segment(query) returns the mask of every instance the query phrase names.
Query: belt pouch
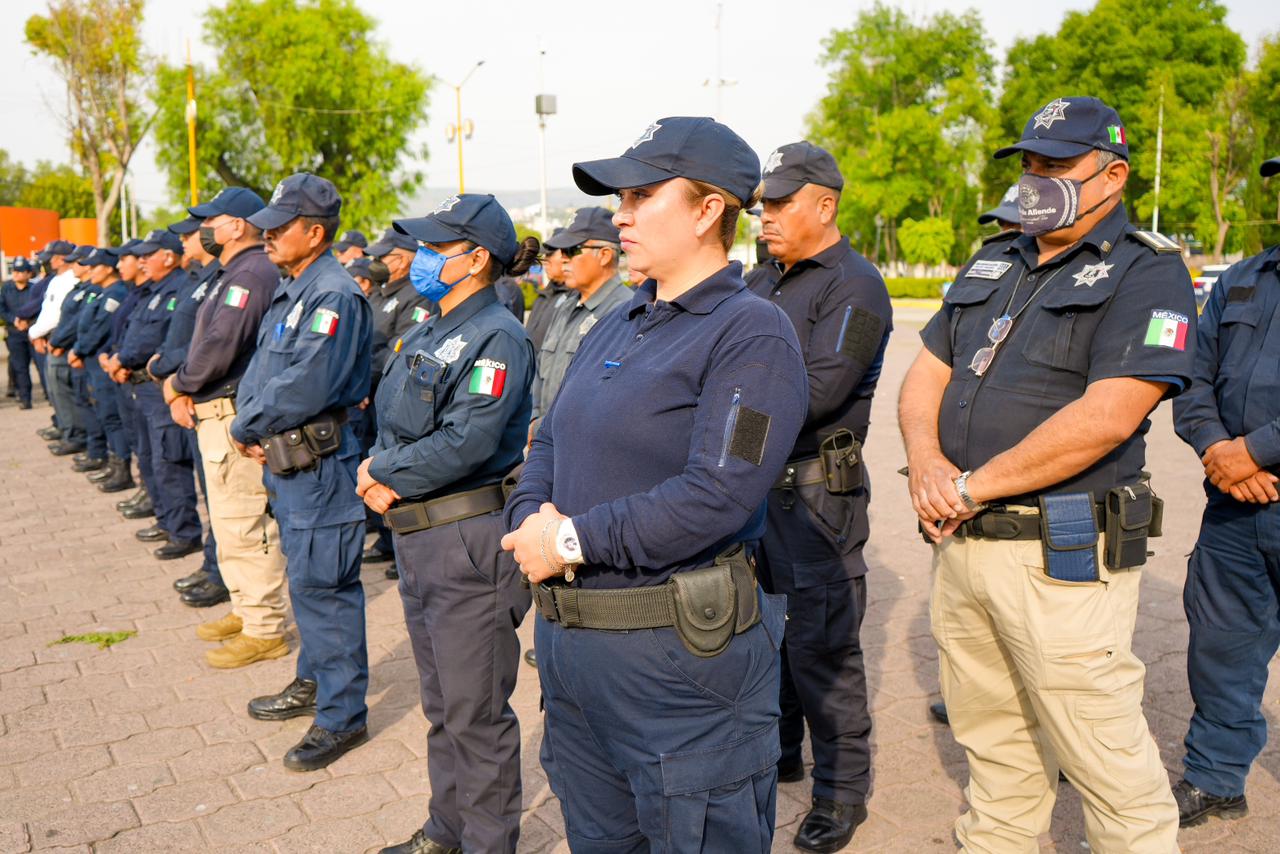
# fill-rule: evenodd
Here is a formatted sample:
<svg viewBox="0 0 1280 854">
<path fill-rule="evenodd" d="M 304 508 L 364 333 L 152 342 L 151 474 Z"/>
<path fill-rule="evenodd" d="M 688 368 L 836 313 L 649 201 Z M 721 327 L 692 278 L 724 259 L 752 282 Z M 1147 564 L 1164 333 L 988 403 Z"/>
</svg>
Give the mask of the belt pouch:
<svg viewBox="0 0 1280 854">
<path fill-rule="evenodd" d="M 1098 530 L 1093 496 L 1089 493 L 1043 495 L 1039 498 L 1042 542 L 1046 575 L 1056 580 L 1070 582 L 1091 582 L 1099 580 L 1097 553 Z"/>
<path fill-rule="evenodd" d="M 736 630 L 736 596 L 731 567 L 725 564 L 717 564 L 712 567 L 676 573 L 670 580 L 674 603 L 675 629 L 685 647 L 694 655 L 706 658 L 715 657 L 726 649 Z"/>
<path fill-rule="evenodd" d="M 1105 564 L 1111 571 L 1143 566 L 1147 559 L 1147 542 L 1154 511 L 1154 497 L 1148 485 L 1143 483 L 1113 488 L 1106 495 Z"/>
<path fill-rule="evenodd" d="M 314 457 L 319 458 L 331 455 L 340 449 L 342 441 L 342 436 L 338 420 L 331 415 L 326 414 L 305 425 L 301 428 L 306 446 Z"/>
<path fill-rule="evenodd" d="M 301 428 L 294 428 L 271 437 L 263 442 L 263 448 L 268 467 L 274 475 L 287 475 L 299 470 L 308 469 L 315 465 L 316 459 L 307 447 Z"/>
<path fill-rule="evenodd" d="M 838 495 L 852 493 L 863 485 L 863 473 L 860 458 L 861 444 L 848 429 L 841 428 L 837 430 L 819 444 L 819 454 L 826 487 L 829 493 Z"/>
</svg>

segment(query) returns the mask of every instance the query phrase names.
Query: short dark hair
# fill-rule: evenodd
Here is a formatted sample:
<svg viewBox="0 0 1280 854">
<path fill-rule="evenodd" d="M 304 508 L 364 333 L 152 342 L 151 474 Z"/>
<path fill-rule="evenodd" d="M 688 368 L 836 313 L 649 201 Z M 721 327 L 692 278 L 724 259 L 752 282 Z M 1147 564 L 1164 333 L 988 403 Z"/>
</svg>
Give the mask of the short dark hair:
<svg viewBox="0 0 1280 854">
<path fill-rule="evenodd" d="M 326 243 L 332 243 L 340 225 L 340 216 L 334 216 L 323 217 L 319 216 L 304 216 L 298 217 L 304 222 L 304 228 L 308 228 L 313 225 L 320 225 L 323 229 L 324 234 L 323 238 Z"/>
</svg>

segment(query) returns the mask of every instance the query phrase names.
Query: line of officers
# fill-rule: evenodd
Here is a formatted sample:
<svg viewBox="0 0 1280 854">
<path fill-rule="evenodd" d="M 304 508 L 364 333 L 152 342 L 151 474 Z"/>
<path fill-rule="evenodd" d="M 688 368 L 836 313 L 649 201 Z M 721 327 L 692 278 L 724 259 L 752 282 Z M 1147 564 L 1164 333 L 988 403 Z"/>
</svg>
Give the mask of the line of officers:
<svg viewBox="0 0 1280 854">
<path fill-rule="evenodd" d="M 863 463 L 871 405 L 893 322 L 881 274 L 840 235 L 835 218 L 844 181 L 832 156 L 806 141 L 777 148 L 763 165 L 734 131 L 707 118 L 658 119 L 619 157 L 575 164 L 574 181 L 586 194 L 617 195 L 620 209 L 584 208 L 545 244 L 522 240 L 493 196 L 455 195 L 424 217 L 396 221 L 373 247 L 351 232 L 335 243 L 342 201 L 329 181 L 301 172 L 282 181 L 267 204 L 250 191 L 230 188 L 175 226 L 114 250 L 48 246 L 45 281 L 5 283 L 4 318 L 43 351 L 62 452 L 106 473 L 99 487 L 129 489 L 131 455 L 170 551 L 207 550 L 203 569 L 180 585 L 230 596 L 231 614 L 198 627 L 216 667 L 285 656 L 283 584 L 287 581 L 301 646 L 294 682 L 248 704 L 255 719 L 316 718 L 284 764 L 294 770 L 320 769 L 367 739 L 362 563 L 393 558 L 428 722 L 429 815 L 421 830 L 387 852 L 513 851 L 520 832 L 519 726 L 510 705 L 520 647 L 514 633 L 532 603 L 545 718 L 541 755 L 574 851 L 770 850 L 777 784 L 803 780 L 806 729 L 812 750 L 813 801 L 793 840 L 802 850 L 840 851 L 868 815 L 871 728 L 860 630 L 866 606 L 869 479 Z M 912 503 L 935 558 L 929 618 L 940 653 L 942 708 L 969 760 L 968 810 L 955 824 L 967 852 L 1032 852 L 1048 827 L 1060 773 L 1081 793 L 1090 848 L 1103 852 L 1175 852 L 1177 827 L 1245 815 L 1244 780 L 1267 735 L 1260 698 L 1280 636 L 1280 359 L 1280 246 L 1237 264 L 1220 277 L 1201 318 L 1176 243 L 1129 225 L 1122 202 L 1130 152 L 1121 117 L 1096 98 L 1053 99 L 997 157 L 1020 156 L 1023 178 L 987 220 L 1001 225 L 956 276 L 904 382 L 898 405 Z M 1144 668 L 1131 646 L 1148 538 L 1160 536 L 1161 504 L 1143 470 L 1149 411 L 1172 396 L 1177 431 L 1203 458 L 1209 502 L 1186 582 L 1192 715 L 1183 778 L 1172 788 L 1141 710 Z M 772 258 L 747 275 L 727 257 L 740 211 L 762 199 L 762 238 Z M 528 316 L 501 289 L 542 255 L 549 280 Z M 193 481 L 200 476 L 212 531 L 201 541 Z M 628 288 L 617 272 L 623 251 L 638 282 Z"/>
</svg>

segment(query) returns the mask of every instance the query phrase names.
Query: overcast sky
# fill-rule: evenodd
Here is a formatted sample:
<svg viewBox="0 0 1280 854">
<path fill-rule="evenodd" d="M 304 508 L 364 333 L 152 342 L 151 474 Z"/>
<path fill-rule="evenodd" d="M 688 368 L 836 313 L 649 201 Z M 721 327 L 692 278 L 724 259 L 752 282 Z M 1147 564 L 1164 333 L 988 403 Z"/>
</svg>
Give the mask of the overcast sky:
<svg viewBox="0 0 1280 854">
<path fill-rule="evenodd" d="M 716 0 L 651 0 L 626 6 L 594 0 L 543 0 L 539 2 L 472 0 L 461 5 L 384 0 L 359 0 L 359 5 L 379 21 L 378 36 L 397 60 L 414 64 L 441 80 L 433 92 L 430 122 L 418 134 L 430 147 L 426 182 L 434 188 L 457 185 L 456 152 L 445 140 L 445 128 L 453 119 L 453 86 L 480 59 L 486 60 L 463 90 L 464 117 L 475 121 L 475 136 L 465 147 L 469 189 L 535 189 L 540 181 L 534 95 L 541 90 L 557 95 L 559 112 L 547 121 L 548 185 L 569 186 L 572 161 L 619 154 L 653 119 L 668 115 L 713 115 L 717 107 L 716 91 L 703 82 L 716 76 Z M 736 83 L 721 90 L 720 118 L 744 136 L 763 157 L 776 146 L 800 138 L 805 117 L 823 93 L 828 72 L 820 65 L 821 41 L 833 28 L 847 27 L 870 0 L 726 0 L 721 21 L 722 76 Z M 29 166 L 39 159 L 67 160 L 65 134 L 56 110 L 65 98 L 49 63 L 33 56 L 22 41 L 22 22 L 46 7 L 40 0 L 3 0 L 0 38 L 0 146 Z M 1056 29 L 1066 11 L 1091 7 L 1090 0 L 911 0 L 899 4 L 918 18 L 945 10 L 978 9 L 999 57 L 1015 38 Z M 196 61 L 210 63 L 216 58 L 199 40 L 201 13 L 213 3 L 203 0 L 166 0 L 148 4 L 144 30 L 147 47 L 154 53 L 177 62 L 189 37 Z M 1229 24 L 1251 41 L 1280 27 L 1273 0 L 1227 0 Z M 174 203 L 147 144 L 130 168 L 143 208 Z M 11 118 L 20 114 L 28 119 L 20 126 Z"/>
</svg>

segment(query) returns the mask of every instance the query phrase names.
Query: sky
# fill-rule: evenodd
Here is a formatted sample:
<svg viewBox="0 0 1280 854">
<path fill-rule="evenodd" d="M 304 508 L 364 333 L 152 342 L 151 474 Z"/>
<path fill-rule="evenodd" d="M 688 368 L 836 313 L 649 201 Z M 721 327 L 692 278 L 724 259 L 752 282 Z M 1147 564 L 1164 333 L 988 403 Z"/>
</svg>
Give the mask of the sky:
<svg viewBox="0 0 1280 854">
<path fill-rule="evenodd" d="M 556 94 L 559 109 L 546 126 L 547 185 L 569 187 L 572 162 L 620 154 L 652 120 L 669 115 L 714 115 L 741 134 L 764 157 L 777 146 L 801 138 L 806 115 L 823 95 L 828 73 L 821 63 L 822 39 L 834 29 L 847 27 L 872 0 L 648 0 L 633 4 L 580 0 L 542 0 L 538 3 L 473 0 L 461 6 L 403 0 L 358 0 L 359 6 L 379 22 L 377 36 L 396 60 L 413 64 L 440 80 L 432 93 L 431 119 L 416 135 L 429 146 L 429 159 L 421 165 L 431 188 L 457 186 L 457 153 L 444 134 L 454 117 L 454 84 L 484 59 L 463 89 L 463 116 L 476 124 L 474 136 L 464 147 L 468 190 L 537 190 L 540 179 L 539 144 L 534 102 L 537 92 Z M 52 67 L 22 43 L 22 22 L 45 9 L 43 0 L 3 0 L 0 13 L 0 116 L 26 115 L 27 122 L 0 121 L 0 147 L 30 166 L 38 159 L 67 160 L 66 134 L 57 110 L 65 95 Z M 1065 12 L 1092 7 L 1092 0 L 903 0 L 894 3 L 916 17 L 977 9 L 999 58 L 1015 39 L 1056 30 Z M 172 62 L 180 61 L 190 38 L 195 61 L 213 64 L 213 51 L 201 43 L 201 12 L 215 3 L 204 0 L 149 2 L 143 29 L 149 51 Z M 144 210 L 176 203 L 155 163 L 153 147 L 145 143 L 130 168 L 137 199 Z M 1249 41 L 1280 28 L 1272 0 L 1226 0 L 1229 24 Z M 717 89 L 705 84 L 718 76 L 732 84 Z"/>
</svg>

